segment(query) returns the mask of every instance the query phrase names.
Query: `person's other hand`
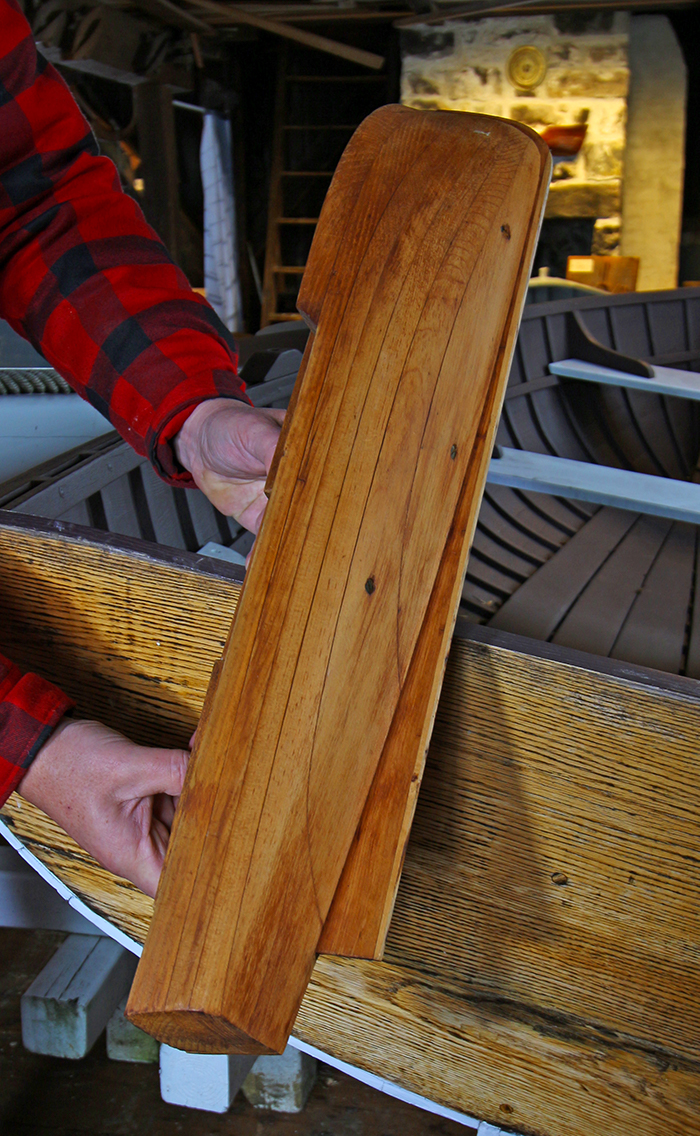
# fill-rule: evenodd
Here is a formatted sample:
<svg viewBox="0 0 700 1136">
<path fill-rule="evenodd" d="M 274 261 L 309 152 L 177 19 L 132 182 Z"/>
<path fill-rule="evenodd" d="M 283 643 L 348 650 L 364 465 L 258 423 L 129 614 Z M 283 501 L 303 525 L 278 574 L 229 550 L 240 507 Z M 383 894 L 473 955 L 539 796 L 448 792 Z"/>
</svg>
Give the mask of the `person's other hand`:
<svg viewBox="0 0 700 1136">
<path fill-rule="evenodd" d="M 177 801 L 182 789 L 189 755 L 185 749 L 161 749 L 137 745 L 115 731 L 95 721 L 64 719 L 38 753 L 18 787 L 19 794 L 44 811 L 107 869 L 129 880 L 150 896 L 154 896 L 162 866 Z"/>
<path fill-rule="evenodd" d="M 175 440 L 175 450 L 178 460 L 192 475 L 196 485 L 219 511 L 233 518 L 254 534 L 258 532 L 267 500 L 264 493 L 265 480 L 270 467 L 285 414 L 283 410 L 256 408 L 235 399 L 210 399 L 198 405 L 186 421 Z"/>
</svg>

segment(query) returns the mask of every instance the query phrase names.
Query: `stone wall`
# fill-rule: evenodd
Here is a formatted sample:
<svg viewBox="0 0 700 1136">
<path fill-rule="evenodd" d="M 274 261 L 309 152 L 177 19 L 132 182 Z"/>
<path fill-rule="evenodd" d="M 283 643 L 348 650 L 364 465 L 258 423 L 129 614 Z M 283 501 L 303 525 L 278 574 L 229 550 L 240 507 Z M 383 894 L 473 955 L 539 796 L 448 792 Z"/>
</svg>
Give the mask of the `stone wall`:
<svg viewBox="0 0 700 1136">
<path fill-rule="evenodd" d="M 682 51 L 667 16 L 657 15 L 635 15 L 631 22 L 630 59 L 633 79 L 630 92 L 622 213 L 621 253 L 641 258 L 637 290 L 652 290 L 675 287 L 677 282 L 681 230 L 685 155 L 687 72 Z"/>
<path fill-rule="evenodd" d="M 614 252 L 618 247 L 629 70 L 628 63 L 629 16 L 625 13 L 608 11 L 488 18 L 477 21 L 453 21 L 439 27 L 420 25 L 402 31 L 402 102 L 418 108 L 474 111 L 510 118 L 540 130 L 549 125 L 572 125 L 587 122 L 587 136 L 577 158 L 557 162 L 547 207 L 547 217 L 596 218 L 593 251 Z"/>
</svg>

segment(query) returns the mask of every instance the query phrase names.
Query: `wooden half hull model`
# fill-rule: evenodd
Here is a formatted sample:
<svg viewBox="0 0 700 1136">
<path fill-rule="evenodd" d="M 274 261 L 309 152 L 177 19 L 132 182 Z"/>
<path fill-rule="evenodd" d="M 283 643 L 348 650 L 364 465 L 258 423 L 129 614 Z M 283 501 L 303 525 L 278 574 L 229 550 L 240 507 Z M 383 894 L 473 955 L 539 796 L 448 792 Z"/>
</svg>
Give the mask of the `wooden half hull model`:
<svg viewBox="0 0 700 1136">
<path fill-rule="evenodd" d="M 127 1007 L 127 1017 L 166 1043 L 197 1052 L 274 1053 L 285 1047 L 319 951 L 356 955 L 371 930 L 368 953 L 375 953 L 393 898 L 418 779 L 422 771 L 547 188 L 550 160 L 545 146 L 534 133 L 486 116 L 423 112 L 388 105 L 364 120 L 345 151 L 325 201 L 297 303 L 313 331 L 269 479 L 269 501 L 221 666 L 207 698 L 156 899 L 154 915 Z"/>
</svg>

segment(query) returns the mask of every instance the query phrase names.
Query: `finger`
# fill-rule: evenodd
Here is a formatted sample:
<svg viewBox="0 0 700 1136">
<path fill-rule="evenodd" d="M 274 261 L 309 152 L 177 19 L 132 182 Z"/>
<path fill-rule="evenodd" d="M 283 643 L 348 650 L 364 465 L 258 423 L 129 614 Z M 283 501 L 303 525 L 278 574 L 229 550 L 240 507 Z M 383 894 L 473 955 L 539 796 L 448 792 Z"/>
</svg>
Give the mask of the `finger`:
<svg viewBox="0 0 700 1136">
<path fill-rule="evenodd" d="M 177 798 L 164 794 L 157 794 L 153 800 L 153 816 L 162 822 L 169 831 L 172 827 L 175 811 Z"/>
<path fill-rule="evenodd" d="M 229 480 L 217 475 L 202 478 L 202 488 L 213 505 L 226 516 L 231 516 L 250 532 L 258 531 L 267 502 L 267 498 L 264 492 L 265 480 L 261 478 L 244 481 L 240 479 Z"/>
<path fill-rule="evenodd" d="M 263 482 L 260 482 L 260 491 L 252 502 L 242 511 L 236 512 L 236 520 L 250 532 L 256 535 L 259 531 L 267 504 L 267 498 L 262 490 Z"/>
<path fill-rule="evenodd" d="M 163 864 L 170 833 L 169 828 L 154 816 L 146 847 L 142 847 L 137 861 L 134 866 L 133 878 L 138 887 L 151 897 L 155 896 Z"/>
<path fill-rule="evenodd" d="M 285 411 L 276 410 L 272 409 L 269 413 L 271 421 L 270 428 L 266 433 L 263 450 L 260 456 L 265 468 L 266 472 L 269 472 L 279 439 L 282 424 L 284 420 Z"/>
<path fill-rule="evenodd" d="M 265 411 L 247 415 L 238 415 L 235 421 L 241 443 L 254 462 L 258 462 L 265 473 L 269 470 L 277 445 L 285 412 L 276 410 Z"/>
<path fill-rule="evenodd" d="M 163 794 L 177 798 L 181 794 L 190 754 L 188 750 L 176 749 L 161 749 L 140 747 L 132 761 L 125 762 L 121 777 L 123 798 L 130 800 Z"/>
</svg>

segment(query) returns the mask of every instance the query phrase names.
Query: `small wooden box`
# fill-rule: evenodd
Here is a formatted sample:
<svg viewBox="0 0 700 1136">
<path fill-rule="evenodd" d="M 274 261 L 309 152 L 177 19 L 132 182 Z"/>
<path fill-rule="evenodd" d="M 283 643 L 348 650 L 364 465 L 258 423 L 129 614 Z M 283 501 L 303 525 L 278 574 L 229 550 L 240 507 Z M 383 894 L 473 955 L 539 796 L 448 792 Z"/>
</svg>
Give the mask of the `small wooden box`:
<svg viewBox="0 0 700 1136">
<path fill-rule="evenodd" d="M 589 256 L 569 256 L 567 262 L 566 279 L 591 286 L 612 293 L 622 293 L 635 291 L 639 268 L 639 258 L 607 255 L 591 255 Z"/>
</svg>

